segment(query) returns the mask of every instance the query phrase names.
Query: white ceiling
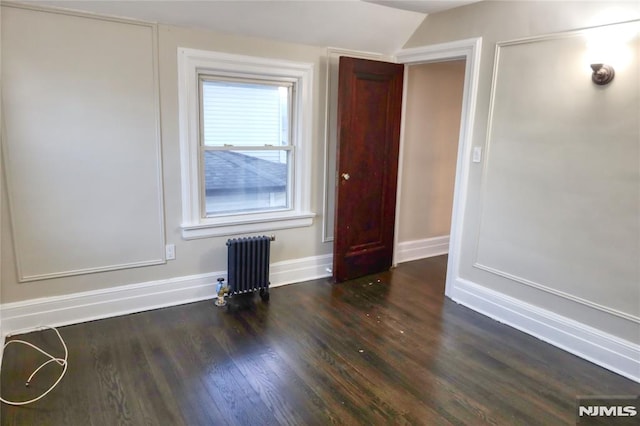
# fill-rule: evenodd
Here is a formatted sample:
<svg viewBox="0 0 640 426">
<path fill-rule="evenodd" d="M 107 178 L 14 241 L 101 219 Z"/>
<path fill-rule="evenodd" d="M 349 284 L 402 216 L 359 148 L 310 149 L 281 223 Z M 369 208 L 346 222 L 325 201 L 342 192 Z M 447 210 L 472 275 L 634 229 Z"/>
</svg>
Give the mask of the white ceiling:
<svg viewBox="0 0 640 426">
<path fill-rule="evenodd" d="M 482 0 L 442 0 L 438 1 L 428 0 L 416 0 L 412 1 L 398 0 L 361 0 L 390 7 L 427 14 L 431 14 L 458 7 L 477 2 Z"/>
<path fill-rule="evenodd" d="M 112 1 L 47 0 L 41 1 L 28 1 L 28 3 L 60 7 L 189 27 L 207 29 L 220 32 L 312 45 L 336 47 L 387 54 L 393 54 L 402 47 L 428 14 L 471 1 L 383 1 L 367 2 L 358 0 L 256 1 L 222 1 L 218 0 L 200 1 L 185 0 L 167 1 Z"/>
</svg>

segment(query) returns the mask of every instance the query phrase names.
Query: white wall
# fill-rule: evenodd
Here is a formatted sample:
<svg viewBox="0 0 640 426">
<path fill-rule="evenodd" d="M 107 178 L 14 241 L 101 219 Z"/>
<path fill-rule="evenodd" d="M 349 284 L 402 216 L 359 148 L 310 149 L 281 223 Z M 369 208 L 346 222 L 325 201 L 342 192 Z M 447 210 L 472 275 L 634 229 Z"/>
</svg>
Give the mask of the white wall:
<svg viewBox="0 0 640 426">
<path fill-rule="evenodd" d="M 587 42 L 566 41 L 546 42 L 533 45 L 539 52 L 527 52 L 517 47 L 504 47 L 506 66 L 492 86 L 496 43 L 640 18 L 640 5 L 636 2 L 484 2 L 428 16 L 405 47 L 417 47 L 482 36 L 482 55 L 472 144 L 484 148 L 485 157 L 481 164 L 471 164 L 466 194 L 467 207 L 463 217 L 461 250 L 458 254 L 460 279 L 488 295 L 517 306 L 543 309 L 547 319 L 559 317 L 559 323 L 599 336 L 609 336 L 632 354 L 630 360 L 638 357 L 637 345 L 640 341 L 640 307 L 639 285 L 640 234 L 638 220 L 640 216 L 640 171 L 638 113 L 640 109 L 638 35 L 629 46 L 635 53 L 627 67 L 620 67 L 613 83 L 605 89 L 592 84 L 587 63 L 583 61 Z M 488 135 L 492 88 L 502 90 L 493 118 L 493 132 Z M 640 377 L 639 373 L 626 371 L 629 376 Z M 563 336 L 554 341 L 561 346 Z"/>
<path fill-rule="evenodd" d="M 63 297 L 81 292 L 110 290 L 126 285 L 226 270 L 226 238 L 211 238 L 189 241 L 182 240 L 180 232 L 181 212 L 179 139 L 178 132 L 177 67 L 177 47 L 185 47 L 313 63 L 315 67 L 313 90 L 314 103 L 313 132 L 313 158 L 319 159 L 313 162 L 311 196 L 313 209 L 318 215 L 311 227 L 273 232 L 278 240 L 272 245 L 272 262 L 278 262 L 327 254 L 331 252 L 331 244 L 322 243 L 322 227 L 323 159 L 324 85 L 326 80 L 323 60 L 325 48 L 269 41 L 262 39 L 225 35 L 207 31 L 160 25 L 156 28 L 158 32 L 158 50 L 161 121 L 162 159 L 162 185 L 164 204 L 165 227 L 164 231 L 166 242 L 176 244 L 176 260 L 158 265 L 19 283 L 16 265 L 15 252 L 6 200 L 6 188 L 2 186 L 2 232 L 2 286 L 0 294 L 3 304 L 25 302 L 39 298 Z M 134 217 L 126 226 L 145 225 L 142 218 Z M 92 101 L 91 93 L 86 93 L 86 99 L 79 100 L 90 105 Z M 89 210 L 80 210 L 74 213 L 85 219 Z M 79 33 L 74 36 L 81 45 L 83 34 Z M 27 33 L 35 33 L 33 28 L 23 28 Z M 7 48 L 8 41 L 3 38 L 3 49 Z M 87 25 L 100 25 L 90 23 L 98 20 L 89 19 Z M 123 157 L 127 157 L 127 150 L 120 153 Z M 70 162 L 84 160 L 68 158 Z M 3 14 L 2 19 L 6 22 L 7 16 Z M 19 37 L 11 39 L 17 43 Z M 66 250 L 63 244 L 59 250 Z M 120 243 L 127 245 L 126 239 Z M 149 150 L 150 157 L 155 154 Z"/>
</svg>

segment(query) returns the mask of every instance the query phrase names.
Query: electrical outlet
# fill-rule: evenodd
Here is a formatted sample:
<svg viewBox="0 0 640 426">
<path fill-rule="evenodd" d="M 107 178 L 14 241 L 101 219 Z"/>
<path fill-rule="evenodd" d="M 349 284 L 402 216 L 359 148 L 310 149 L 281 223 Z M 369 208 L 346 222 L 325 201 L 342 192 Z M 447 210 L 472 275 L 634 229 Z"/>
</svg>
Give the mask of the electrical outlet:
<svg viewBox="0 0 640 426">
<path fill-rule="evenodd" d="M 166 259 L 169 260 L 174 260 L 175 258 L 175 245 L 173 244 L 167 244 L 166 247 Z"/>
</svg>

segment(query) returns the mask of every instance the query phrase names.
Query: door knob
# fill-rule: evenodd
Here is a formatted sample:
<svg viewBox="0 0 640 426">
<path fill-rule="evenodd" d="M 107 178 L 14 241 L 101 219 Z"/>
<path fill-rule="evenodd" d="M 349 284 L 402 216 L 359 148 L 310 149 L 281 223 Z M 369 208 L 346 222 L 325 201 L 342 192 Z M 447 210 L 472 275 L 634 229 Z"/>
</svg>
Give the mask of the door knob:
<svg viewBox="0 0 640 426">
<path fill-rule="evenodd" d="M 350 179 L 350 175 L 348 173 L 344 173 L 343 172 L 342 177 L 344 180 L 348 180 Z"/>
</svg>

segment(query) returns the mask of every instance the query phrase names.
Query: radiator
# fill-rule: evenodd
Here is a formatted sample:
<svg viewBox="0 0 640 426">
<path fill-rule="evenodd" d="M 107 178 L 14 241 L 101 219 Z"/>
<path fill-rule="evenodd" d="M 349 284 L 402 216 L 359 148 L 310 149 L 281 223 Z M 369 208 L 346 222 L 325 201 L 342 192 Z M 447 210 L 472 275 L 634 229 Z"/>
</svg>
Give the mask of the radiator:
<svg viewBox="0 0 640 426">
<path fill-rule="evenodd" d="M 258 237 L 250 237 L 233 239 L 229 239 L 226 243 L 228 247 L 228 276 L 229 296 L 258 291 L 263 300 L 269 300 L 269 278 L 270 246 L 275 237 L 262 236 Z"/>
</svg>

